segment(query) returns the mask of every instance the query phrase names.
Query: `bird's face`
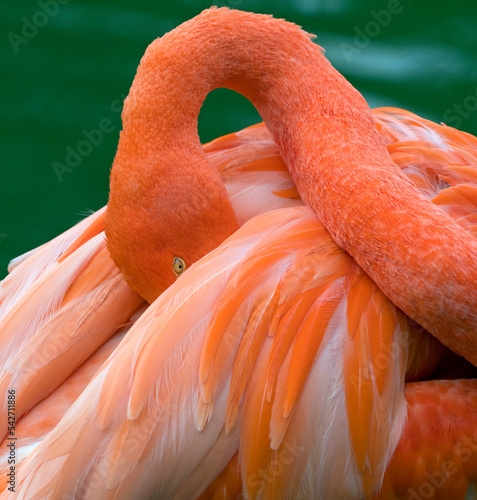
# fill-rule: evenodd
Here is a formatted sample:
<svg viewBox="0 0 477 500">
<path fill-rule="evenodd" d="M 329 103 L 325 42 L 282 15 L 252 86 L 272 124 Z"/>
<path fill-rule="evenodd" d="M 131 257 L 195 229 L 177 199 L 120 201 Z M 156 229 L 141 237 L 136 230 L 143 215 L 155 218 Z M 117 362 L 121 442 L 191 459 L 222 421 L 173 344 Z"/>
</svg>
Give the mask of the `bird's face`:
<svg viewBox="0 0 477 500">
<path fill-rule="evenodd" d="M 106 234 L 109 250 L 114 261 L 130 286 L 149 302 L 153 301 L 186 272 L 188 268 L 205 255 L 217 247 L 239 227 L 229 201 L 225 203 L 208 201 L 206 205 L 189 200 L 178 201 L 175 196 L 168 199 L 162 197 L 157 202 L 147 205 L 143 203 L 131 209 L 123 204 L 118 207 L 114 200 L 110 199 L 106 220 Z"/>
<path fill-rule="evenodd" d="M 182 138 L 173 122 L 157 128 L 163 118 L 149 108 L 134 107 L 134 102 L 123 111 L 123 119 L 124 125 L 110 177 L 110 194 L 106 217 L 106 236 L 111 256 L 130 286 L 149 302 L 153 301 L 186 272 L 190 266 L 219 245 L 239 227 L 236 216 L 222 179 L 216 169 L 211 166 L 205 156 L 195 130 Z"/>
</svg>

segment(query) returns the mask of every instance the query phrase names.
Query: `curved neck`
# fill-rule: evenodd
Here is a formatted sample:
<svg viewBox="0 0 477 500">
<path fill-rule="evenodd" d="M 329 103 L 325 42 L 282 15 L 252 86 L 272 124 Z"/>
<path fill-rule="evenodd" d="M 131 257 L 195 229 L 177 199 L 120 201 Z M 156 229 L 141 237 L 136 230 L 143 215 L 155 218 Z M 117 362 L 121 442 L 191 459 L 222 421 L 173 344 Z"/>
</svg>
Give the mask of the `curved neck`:
<svg viewBox="0 0 477 500">
<path fill-rule="evenodd" d="M 219 86 L 234 89 L 250 99 L 260 113 L 278 145 L 304 202 L 313 208 L 336 242 L 351 254 L 391 300 L 457 352 L 477 362 L 477 345 L 473 335 L 477 322 L 476 294 L 473 287 L 477 277 L 477 246 L 473 239 L 433 205 L 423 198 L 392 161 L 376 130 L 371 112 L 363 98 L 326 60 L 321 51 L 300 28 L 287 22 L 256 14 L 214 8 L 206 11 L 151 44 L 144 55 L 123 110 L 123 130 L 111 176 L 111 193 L 108 207 L 107 236 L 113 258 L 134 288 L 147 298 L 154 298 L 162 289 L 150 290 L 150 282 L 161 278 L 155 270 L 158 262 L 157 243 L 161 236 L 155 229 L 162 223 L 156 214 L 164 200 L 187 211 L 180 224 L 189 217 L 195 220 L 187 229 L 200 228 L 190 258 L 195 261 L 235 230 L 237 223 L 220 176 L 206 161 L 197 133 L 197 120 L 200 108 L 208 93 Z M 210 244 L 200 243 L 202 231 L 207 231 L 206 218 L 216 230 L 207 240 Z M 126 259 L 124 253 L 128 237 L 130 250 Z M 462 336 L 455 341 L 452 331 Z M 450 281 L 453 290 L 444 288 Z M 450 235 L 443 242 L 442 234 Z"/>
<path fill-rule="evenodd" d="M 186 207 L 200 226 L 205 212 L 210 227 L 220 227 L 222 231 L 209 236 L 210 246 L 203 246 L 189 260 L 196 261 L 239 227 L 221 177 L 206 159 L 197 133 L 198 114 L 206 97 L 214 88 L 225 87 L 240 92 L 254 104 L 272 133 L 304 201 L 315 209 L 323 220 L 327 218 L 316 201 L 316 186 L 309 183 L 322 176 L 318 166 L 323 159 L 354 154 L 356 163 L 362 161 L 363 142 L 376 150 L 379 161 L 387 161 L 394 168 L 375 129 L 371 112 L 363 98 L 329 63 L 318 46 L 310 42 L 310 36 L 293 24 L 264 15 L 212 8 L 153 42 L 142 59 L 123 110 L 123 129 L 111 174 L 111 189 L 106 225 L 108 244 L 112 257 L 132 287 L 148 300 L 153 300 L 170 283 L 163 273 L 157 274 L 157 264 L 164 256 L 157 248 L 162 239 L 161 218 L 164 214 L 163 205 Z M 205 204 L 204 193 L 210 195 Z M 181 238 L 176 234 L 168 239 Z M 163 283 L 158 288 L 153 282 Z"/>
<path fill-rule="evenodd" d="M 132 148 L 143 161 L 128 166 L 128 170 L 140 170 L 143 183 L 148 185 L 157 173 L 143 168 L 144 163 L 158 155 L 162 158 L 186 156 L 188 161 L 181 164 L 175 161 L 176 169 L 182 169 L 186 175 L 192 154 L 200 163 L 204 157 L 197 132 L 197 122 L 200 109 L 208 93 L 217 88 L 222 87 L 238 91 L 253 103 L 271 131 L 306 203 L 312 202 L 306 180 L 311 165 L 315 175 L 321 175 L 317 165 L 326 158 L 350 157 L 358 163 L 373 157 L 376 163 L 386 163 L 400 176 L 400 170 L 395 168 L 376 130 L 371 112 L 363 97 L 331 66 L 318 46 L 310 42 L 309 35 L 293 24 L 267 16 L 225 9 L 210 9 L 152 43 L 144 55 L 123 111 L 123 131 L 115 163 L 120 168 L 127 160 Z"/>
</svg>

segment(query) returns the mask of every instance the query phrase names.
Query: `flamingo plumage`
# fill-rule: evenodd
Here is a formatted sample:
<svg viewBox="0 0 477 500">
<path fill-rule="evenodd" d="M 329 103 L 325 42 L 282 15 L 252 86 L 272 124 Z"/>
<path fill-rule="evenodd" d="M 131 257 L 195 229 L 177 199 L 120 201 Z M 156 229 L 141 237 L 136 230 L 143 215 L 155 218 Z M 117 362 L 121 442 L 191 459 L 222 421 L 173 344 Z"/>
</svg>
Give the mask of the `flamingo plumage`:
<svg viewBox="0 0 477 500">
<path fill-rule="evenodd" d="M 27 499 L 53 492 L 58 495 L 86 492 L 95 499 L 115 494 L 186 498 L 199 493 L 224 469 L 240 448 L 240 469 L 245 479 L 238 483 L 252 496 L 268 498 L 320 498 L 322 494 L 352 498 L 377 492 L 405 427 L 404 375 L 415 369 L 413 360 L 429 375 L 442 347 L 424 333 L 419 343 L 429 349 L 424 359 L 404 341 L 416 328 L 336 244 L 309 208 L 291 207 L 253 219 L 170 287 L 173 252 L 162 252 L 158 283 L 152 283 L 142 295 L 149 299 L 168 288 L 132 328 L 68 413 L 22 465 L 19 493 Z M 114 230 L 108 243 L 123 273 L 122 277 L 106 252 L 102 235 L 104 213 L 98 214 L 61 244 L 50 245 L 49 272 L 36 265 L 36 253 L 17 265 L 17 270 L 29 273 L 33 267 L 58 283 L 53 297 L 48 297 L 50 313 L 26 306 L 13 274 L 4 284 L 7 334 L 4 339 L 18 355 L 11 364 L 28 368 L 18 372 L 5 370 L 4 390 L 16 376 L 24 386 L 21 411 L 26 412 L 52 391 L 145 303 L 125 282 L 123 277 L 140 291 L 143 283 L 114 250 Z M 440 127 L 440 150 L 432 140 L 437 127 L 399 110 L 383 110 L 374 114 L 392 157 L 428 198 L 442 190 L 435 198 L 469 233 L 475 233 L 475 138 Z M 261 126 L 243 133 L 252 147 L 242 172 L 276 172 L 282 184 L 277 197 L 268 191 L 259 212 L 282 205 L 301 204 L 266 129 Z M 96 325 L 91 303 L 108 312 L 107 298 L 119 288 L 122 301 L 104 330 L 84 326 L 81 335 L 63 336 L 55 352 L 35 365 L 32 350 L 49 343 L 62 321 L 83 325 L 88 317 Z M 242 222 L 253 215 L 247 193 L 237 190 L 233 213 L 224 219 L 212 213 L 221 224 L 218 236 L 200 244 L 215 247 Z M 469 420 L 451 423 L 464 434 L 475 426 L 471 381 L 453 390 L 450 382 L 442 384 L 443 399 L 463 398 Z M 250 476 L 274 463 L 286 446 L 299 454 L 275 481 L 250 484 Z M 223 170 L 226 177 L 244 154 L 239 133 L 235 152 L 224 138 L 208 148 L 230 167 Z M 130 128 L 150 137 L 155 135 L 133 122 L 143 111 L 133 90 L 124 117 Z M 307 446 L 305 429 L 312 425 L 307 411 L 315 405 L 311 415 L 328 414 L 316 424 L 314 440 L 330 439 L 330 447 Z M 31 312 L 34 318 L 26 322 L 21 352 L 15 322 L 20 321 L 16 306 Z M 221 9 L 202 14 L 201 22 L 242 15 Z M 127 441 L 146 421 L 155 428 L 140 433 L 138 449 L 132 450 Z M 206 179 L 220 188 L 218 206 L 228 206 L 228 196 L 213 172 Z M 140 145 L 130 141 L 126 126 L 120 141 L 137 149 L 138 158 L 144 159 Z M 127 185 L 141 191 L 135 170 L 127 176 Z M 41 279 L 25 292 L 30 296 L 41 294 Z M 416 133 L 420 146 L 399 143 Z M 467 485 L 474 479 L 468 462 L 464 463 Z M 70 265 L 70 279 L 61 283 L 61 273 Z M 8 305 L 11 289 L 15 290 L 17 306 Z M 473 360 L 472 345 L 459 350 Z M 382 370 L 375 361 L 380 354 L 387 360 Z M 156 108 L 146 112 L 147 118 L 158 119 Z M 141 474 L 141 491 L 133 483 L 136 474 Z M 181 254 L 193 260 L 198 248 Z M 137 201 L 129 192 L 124 207 Z M 406 390 L 422 404 L 413 386 Z M 299 30 L 279 21 L 280 29 Z M 263 414 L 257 415 L 256 402 L 262 402 Z M 124 146 L 114 163 L 124 161 Z M 271 18 L 247 17 L 268 24 Z M 446 136 L 456 140 L 457 146 L 446 144 Z M 136 83 L 136 94 L 149 94 Z M 134 253 L 149 244 L 134 244 Z M 80 461 L 86 454 L 92 457 L 88 463 Z M 299 332 L 322 332 L 311 337 Z M 187 153 L 199 152 L 193 143 Z M 183 225 L 168 232 L 186 231 Z M 259 443 L 257 458 L 251 451 Z M 310 395 L 322 394 L 315 402 Z M 379 333 L 378 342 L 370 333 Z"/>
<path fill-rule="evenodd" d="M 242 222 L 255 214 L 254 209 L 259 212 L 277 205 L 288 206 L 302 203 L 296 199 L 296 191 L 278 154 L 277 149 L 266 129 L 261 125 L 218 140 L 205 147 L 209 160 L 221 170 L 238 213 L 238 217 Z M 446 129 L 429 123 L 411 114 L 397 110 L 375 110 L 378 128 L 387 132 L 385 136 L 394 159 L 402 153 L 396 135 L 398 130 L 407 156 L 401 158 L 401 164 L 404 170 L 421 184 L 421 188 L 428 196 L 432 192 L 436 193 L 445 186 L 438 173 L 444 178 L 449 176 L 453 169 L 463 172 L 467 171 L 459 147 L 451 147 L 448 154 L 454 155 L 456 163 L 460 155 L 462 165 L 455 164 L 450 170 L 446 171 L 448 157 L 434 148 L 417 149 L 413 154 L 409 155 L 409 143 L 412 139 L 421 141 L 439 131 L 441 140 L 445 135 Z M 73 396 L 65 397 L 66 388 L 59 388 L 59 394 L 54 393 L 51 401 L 47 399 L 25 418 L 24 425 L 35 430 L 37 417 L 44 423 L 45 407 L 50 426 L 46 430 L 51 430 L 88 381 L 82 383 L 79 390 L 74 377 L 80 377 L 82 372 L 92 369 L 87 367 L 95 363 L 95 359 L 82 365 L 85 366 L 64 385 L 74 387 Z M 85 220 L 69 239 L 80 236 L 78 243 L 73 243 L 75 247 L 102 228 L 98 223 L 98 219 L 102 221 L 103 211 L 91 217 L 89 221 L 95 230 L 85 230 Z M 462 225 L 468 225 L 470 220 L 460 215 L 457 202 L 453 208 L 450 203 L 446 208 L 459 216 Z M 453 177 L 452 184 L 458 193 L 465 185 L 465 177 L 459 178 Z M 431 349 L 431 365 L 427 367 L 427 371 L 432 371 L 432 367 L 439 360 L 436 356 L 440 351 Z M 430 391 L 423 394 L 431 399 L 432 405 L 429 410 L 435 412 L 436 400 L 437 395 Z M 38 437 L 33 431 L 29 444 L 37 443 Z M 19 427 L 19 434 L 25 436 L 29 432 Z M 417 461 L 421 455 L 412 452 L 411 457 Z M 59 412 L 56 422 L 52 415 L 54 409 Z M 64 407 L 56 404 L 61 394 Z M 33 367 L 38 377 L 38 383 L 41 384 L 41 374 Z M 454 398 L 458 401 L 463 400 L 462 392 Z M 409 375 L 413 378 L 423 377 L 422 373 Z M 421 475 L 416 475 L 416 481 L 424 476 L 421 470 Z M 435 156 L 442 158 L 440 162 L 434 160 Z M 255 207 L 251 202 L 251 198 L 256 200 Z M 51 349 L 45 349 L 45 353 L 52 353 Z M 430 347 L 437 347 L 430 340 Z M 250 186 L 251 176 L 255 182 Z M 262 178 L 262 188 L 258 180 Z M 53 337 L 51 343 L 57 345 Z M 48 245 L 54 247 L 55 241 Z M 268 189 L 263 189 L 263 185 L 267 185 Z M 404 458 L 409 462 L 409 455 Z M 444 448 L 449 445 L 445 441 Z M 251 197 L 249 191 L 254 191 Z M 431 468 L 429 473 L 435 472 Z M 421 359 L 418 364 L 423 364 Z"/>
</svg>

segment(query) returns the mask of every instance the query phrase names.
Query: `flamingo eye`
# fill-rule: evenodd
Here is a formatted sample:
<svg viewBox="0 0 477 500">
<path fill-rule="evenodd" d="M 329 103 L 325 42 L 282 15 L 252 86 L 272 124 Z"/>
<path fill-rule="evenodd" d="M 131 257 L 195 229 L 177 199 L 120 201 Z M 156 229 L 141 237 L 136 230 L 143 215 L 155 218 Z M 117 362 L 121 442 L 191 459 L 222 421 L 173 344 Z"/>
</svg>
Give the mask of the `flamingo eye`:
<svg viewBox="0 0 477 500">
<path fill-rule="evenodd" d="M 181 258 L 176 256 L 173 260 L 173 270 L 176 276 L 179 276 L 186 269 L 186 265 L 184 260 Z"/>
</svg>

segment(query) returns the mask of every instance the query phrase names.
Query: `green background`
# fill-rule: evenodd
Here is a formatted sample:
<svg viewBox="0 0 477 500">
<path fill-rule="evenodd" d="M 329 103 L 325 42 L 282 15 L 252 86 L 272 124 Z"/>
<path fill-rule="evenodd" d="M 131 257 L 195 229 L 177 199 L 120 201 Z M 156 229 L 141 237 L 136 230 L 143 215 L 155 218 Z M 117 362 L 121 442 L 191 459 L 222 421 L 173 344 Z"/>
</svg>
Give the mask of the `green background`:
<svg viewBox="0 0 477 500">
<path fill-rule="evenodd" d="M 113 159 L 120 129 L 119 103 L 127 93 L 142 54 L 151 41 L 212 4 L 198 0 L 165 2 L 138 0 L 95 1 L 65 0 L 3 2 L 0 8 L 0 83 L 1 89 L 0 178 L 1 200 L 0 233 L 0 277 L 5 275 L 7 262 L 15 256 L 52 238 L 73 224 L 89 211 L 98 209 L 107 202 L 109 168 Z M 385 2 L 367 2 L 355 0 L 258 0 L 231 0 L 214 4 L 271 14 L 288 19 L 318 35 L 317 42 L 324 47 L 330 60 L 364 95 L 371 106 L 390 105 L 404 107 L 433 120 L 446 122 L 477 135 L 477 40 L 477 3 L 464 0 L 438 3 L 434 1 L 396 0 Z M 203 142 L 256 122 L 259 118 L 252 106 L 242 97 L 225 90 L 217 90 L 209 96 L 200 117 L 200 135 Z M 82 131 L 96 129 L 104 118 L 113 121 L 101 142 L 69 173 L 65 173 L 60 183 L 52 167 L 53 161 L 64 163 L 68 147 L 76 148 L 84 138 Z M 43 4 L 49 4 L 49 14 L 45 14 Z"/>
</svg>

